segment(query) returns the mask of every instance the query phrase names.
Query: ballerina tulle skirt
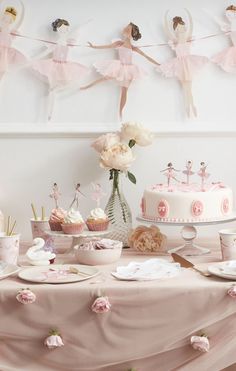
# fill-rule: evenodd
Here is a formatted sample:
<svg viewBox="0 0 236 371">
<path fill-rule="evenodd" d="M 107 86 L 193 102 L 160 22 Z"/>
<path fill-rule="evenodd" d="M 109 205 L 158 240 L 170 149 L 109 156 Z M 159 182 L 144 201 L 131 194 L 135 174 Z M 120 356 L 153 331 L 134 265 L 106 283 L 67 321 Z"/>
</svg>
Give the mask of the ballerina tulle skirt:
<svg viewBox="0 0 236 371">
<path fill-rule="evenodd" d="M 138 66 L 134 64 L 125 64 L 123 63 L 119 60 L 112 60 L 108 61 L 105 61 L 97 62 L 94 66 L 99 73 L 103 76 L 112 79 L 116 80 L 119 85 L 123 86 L 127 86 L 134 80 L 136 80 L 144 77 L 147 75 L 145 71 L 141 68 Z"/>
<path fill-rule="evenodd" d="M 186 55 L 188 56 L 178 57 L 174 58 L 161 65 L 156 68 L 157 71 L 162 73 L 165 77 L 175 77 L 182 81 L 192 81 L 192 80 L 197 72 L 198 73 L 208 62 L 208 58 L 203 56 L 191 55 Z"/>
<path fill-rule="evenodd" d="M 213 62 L 217 64 L 224 70 L 227 72 L 236 73 L 236 47 L 234 46 L 233 46 L 223 50 L 223 51 L 215 55 L 212 59 Z"/>
<path fill-rule="evenodd" d="M 14 65 L 21 65 L 26 63 L 27 59 L 23 54 L 16 49 L 15 48 L 7 47 L 0 46 L 0 71 L 4 71 L 8 70 L 8 67 L 10 67 Z"/>
<path fill-rule="evenodd" d="M 59 83 L 66 84 L 74 81 L 75 82 L 85 77 L 89 71 L 89 68 L 85 66 L 75 62 L 59 62 L 52 59 L 47 59 L 43 60 L 38 60 L 33 63 L 32 68 L 36 71 L 45 79 L 51 84 Z"/>
</svg>

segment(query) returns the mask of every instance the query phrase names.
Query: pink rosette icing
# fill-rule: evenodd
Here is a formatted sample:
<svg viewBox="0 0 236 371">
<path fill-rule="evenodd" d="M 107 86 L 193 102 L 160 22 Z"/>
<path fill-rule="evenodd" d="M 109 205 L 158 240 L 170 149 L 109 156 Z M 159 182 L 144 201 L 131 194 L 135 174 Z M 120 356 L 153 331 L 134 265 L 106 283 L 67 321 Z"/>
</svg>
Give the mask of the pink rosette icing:
<svg viewBox="0 0 236 371">
<path fill-rule="evenodd" d="M 54 330 L 50 331 L 49 335 L 44 341 L 44 345 L 48 347 L 50 349 L 54 349 L 59 347 L 64 346 L 64 344 L 60 335 L 58 331 L 57 330 Z"/>
<path fill-rule="evenodd" d="M 228 295 L 233 298 L 236 299 L 236 286 L 232 286 L 227 292 Z"/>
<path fill-rule="evenodd" d="M 106 313 L 110 311 L 111 307 L 111 305 L 107 296 L 101 296 L 97 298 L 92 305 L 91 310 L 94 312 L 98 314 L 101 313 Z"/>
<path fill-rule="evenodd" d="M 16 297 L 17 301 L 21 303 L 22 304 L 30 304 L 35 302 L 36 298 L 36 296 L 31 290 L 27 288 L 28 289 L 22 289 L 17 293 Z"/>
<path fill-rule="evenodd" d="M 60 222 L 58 223 L 63 223 L 64 219 L 66 215 L 66 211 L 61 208 L 56 208 L 51 211 L 50 220 L 50 222 L 56 223 Z"/>
<path fill-rule="evenodd" d="M 205 336 L 192 336 L 191 339 L 191 344 L 193 348 L 193 349 L 197 350 L 201 352 L 208 352 L 210 348 L 210 346 L 208 338 Z"/>
</svg>

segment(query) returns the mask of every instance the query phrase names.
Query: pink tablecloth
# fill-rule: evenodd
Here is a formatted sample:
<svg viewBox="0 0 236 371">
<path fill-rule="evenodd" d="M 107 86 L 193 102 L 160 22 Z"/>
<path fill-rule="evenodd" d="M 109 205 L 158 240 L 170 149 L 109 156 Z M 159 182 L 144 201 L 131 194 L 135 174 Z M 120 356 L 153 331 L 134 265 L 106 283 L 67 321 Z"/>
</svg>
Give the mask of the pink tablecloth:
<svg viewBox="0 0 236 371">
<path fill-rule="evenodd" d="M 130 282 L 118 281 L 109 274 L 116 266 L 125 264 L 132 260 L 146 260 L 148 256 L 141 255 L 127 249 L 117 264 L 100 267 L 105 279 L 103 283 L 95 283 L 98 278 L 72 284 L 54 285 L 27 283 L 15 277 L 0 281 L 0 371 L 7 371 L 74 371 L 127 371 L 132 367 L 138 371 L 167 371 L 171 370 L 192 371 L 215 371 L 220 370 L 236 362 L 236 300 L 228 296 L 227 291 L 233 282 L 214 277 L 206 278 L 191 270 L 186 270 L 178 277 L 160 281 L 140 282 Z M 192 349 L 189 338 L 203 330 L 209 337 L 211 349 L 209 353 L 201 353 Z M 42 343 L 50 328 L 58 328 L 62 335 L 65 346 L 54 350 L 47 349 Z M 112 306 L 111 312 L 103 314 L 96 314 L 89 309 L 99 291 L 108 296 Z M 17 302 L 15 298 L 18 289 L 29 287 L 37 296 L 36 303 L 24 305 Z M 219 261 L 219 252 L 214 251 L 211 255 L 199 258 L 192 258 L 193 261 L 202 262 Z M 210 247 L 214 249 L 214 243 Z"/>
</svg>

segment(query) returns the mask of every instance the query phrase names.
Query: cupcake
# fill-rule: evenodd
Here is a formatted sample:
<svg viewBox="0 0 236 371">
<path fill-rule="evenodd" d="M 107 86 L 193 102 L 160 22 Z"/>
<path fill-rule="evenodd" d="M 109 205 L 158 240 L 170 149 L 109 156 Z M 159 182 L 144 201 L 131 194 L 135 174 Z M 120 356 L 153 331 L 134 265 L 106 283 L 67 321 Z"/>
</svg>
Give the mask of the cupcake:
<svg viewBox="0 0 236 371">
<path fill-rule="evenodd" d="M 107 216 L 104 211 L 100 208 L 99 209 L 98 207 L 92 210 L 91 211 L 89 216 L 87 219 L 86 224 L 89 230 L 92 231 L 103 231 L 107 230 L 109 224 L 109 220 Z"/>
<path fill-rule="evenodd" d="M 67 212 L 64 221 L 62 225 L 62 229 L 65 234 L 78 234 L 82 232 L 84 228 L 85 224 L 83 219 L 79 211 L 72 208 Z"/>
<path fill-rule="evenodd" d="M 66 211 L 61 208 L 58 207 L 58 208 L 53 209 L 51 213 L 49 221 L 50 229 L 53 231 L 62 231 L 62 224 L 66 215 Z"/>
</svg>

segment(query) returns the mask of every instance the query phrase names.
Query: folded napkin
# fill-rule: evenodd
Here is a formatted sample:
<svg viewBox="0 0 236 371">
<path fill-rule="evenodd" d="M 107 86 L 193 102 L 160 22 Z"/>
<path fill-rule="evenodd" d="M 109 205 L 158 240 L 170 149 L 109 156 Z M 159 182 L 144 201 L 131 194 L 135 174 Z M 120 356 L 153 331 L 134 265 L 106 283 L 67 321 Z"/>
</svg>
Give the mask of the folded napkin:
<svg viewBox="0 0 236 371">
<path fill-rule="evenodd" d="M 152 280 L 159 279 L 168 278 L 176 276 L 181 272 L 181 268 L 179 263 L 172 263 L 167 261 L 163 259 L 150 259 L 141 263 L 135 262 L 131 262 L 126 266 L 118 266 L 116 272 L 111 273 L 117 278 L 131 280 Z"/>
<path fill-rule="evenodd" d="M 80 245 L 79 244 L 79 249 L 84 250 L 98 250 L 109 249 L 122 248 L 122 242 L 114 240 L 103 238 L 105 239 L 94 238 L 92 239 L 84 239 Z"/>
<path fill-rule="evenodd" d="M 5 269 L 6 268 L 8 264 L 6 262 L 2 261 L 0 261 L 0 274 L 2 274 Z"/>
<path fill-rule="evenodd" d="M 220 269 L 223 273 L 232 275 L 236 275 L 236 260 L 231 260 L 233 261 L 229 261 L 225 263 L 225 264 L 220 267 Z"/>
</svg>

